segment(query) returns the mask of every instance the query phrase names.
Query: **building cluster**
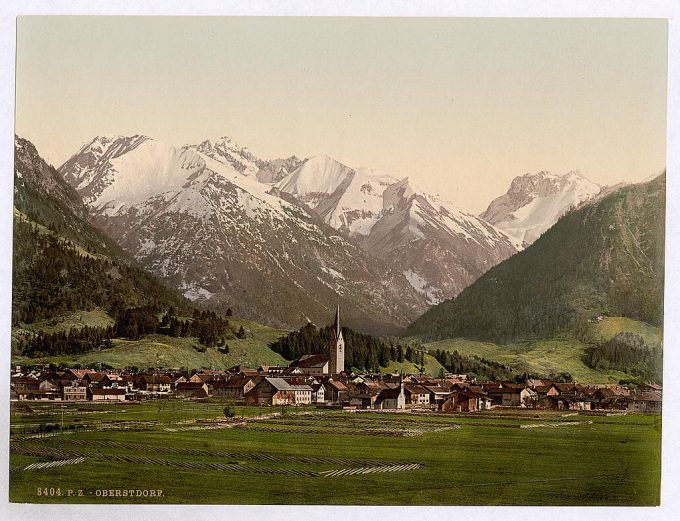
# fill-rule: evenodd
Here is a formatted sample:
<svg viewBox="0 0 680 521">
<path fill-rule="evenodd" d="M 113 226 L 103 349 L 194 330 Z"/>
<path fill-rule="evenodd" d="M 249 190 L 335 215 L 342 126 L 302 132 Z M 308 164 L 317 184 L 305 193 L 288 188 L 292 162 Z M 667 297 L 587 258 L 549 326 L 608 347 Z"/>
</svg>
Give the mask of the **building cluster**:
<svg viewBox="0 0 680 521">
<path fill-rule="evenodd" d="M 579 411 L 600 409 L 621 410 L 640 412 L 661 412 L 662 390 L 660 386 L 652 384 L 629 388 L 623 385 L 562 383 L 529 379 L 522 383 L 506 382 L 502 383 L 469 381 L 462 375 L 449 375 L 445 378 L 435 378 L 425 375 L 331 373 L 327 368 L 329 356 L 325 355 L 309 355 L 288 366 L 262 366 L 254 370 L 239 365 L 226 370 L 205 370 L 192 374 L 182 371 L 144 372 L 135 374 L 119 371 L 99 372 L 91 370 L 71 369 L 59 371 L 35 369 L 23 373 L 19 367 L 11 375 L 11 397 L 16 400 L 63 401 L 128 401 L 176 397 L 193 398 L 221 397 L 236 400 L 250 406 L 289 406 L 310 405 L 367 409 L 416 409 L 449 412 L 471 412 L 496 408 L 529 408 Z"/>
</svg>

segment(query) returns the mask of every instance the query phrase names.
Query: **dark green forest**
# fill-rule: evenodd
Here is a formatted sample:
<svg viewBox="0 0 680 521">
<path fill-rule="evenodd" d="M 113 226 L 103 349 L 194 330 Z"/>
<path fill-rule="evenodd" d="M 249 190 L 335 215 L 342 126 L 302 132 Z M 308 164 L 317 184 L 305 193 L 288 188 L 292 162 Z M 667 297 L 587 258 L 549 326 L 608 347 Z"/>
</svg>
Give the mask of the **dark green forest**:
<svg viewBox="0 0 680 521">
<path fill-rule="evenodd" d="M 610 369 L 619 370 L 639 377 L 645 381 L 662 382 L 662 352 L 659 346 L 647 344 L 641 336 L 630 332 L 621 332 L 608 341 L 591 348 L 584 357 L 584 362 L 589 366 L 596 369 Z"/>
<path fill-rule="evenodd" d="M 623 187 L 599 201 L 567 213 L 532 245 L 493 268 L 456 297 L 433 307 L 408 327 L 404 334 L 430 340 L 460 337 L 503 343 L 547 337 L 559 331 L 568 331 L 581 338 L 588 330 L 588 321 L 599 315 L 628 317 L 661 327 L 663 321 L 665 178 L 664 174 L 647 183 Z"/>
<path fill-rule="evenodd" d="M 377 372 L 381 366 L 386 367 L 392 360 L 400 362 L 409 361 L 421 367 L 424 365 L 424 352 L 418 350 L 413 346 L 402 341 L 391 338 L 376 337 L 371 335 L 355 331 L 349 328 L 343 327 L 342 332 L 345 343 L 345 367 L 349 368 L 353 367 Z M 325 326 L 318 329 L 314 324 L 310 323 L 298 330 L 290 333 L 274 342 L 269 344 L 270 349 L 280 354 L 287 360 L 294 360 L 308 354 L 316 354 L 329 353 L 333 330 L 333 326 Z"/>
<path fill-rule="evenodd" d="M 427 352 L 432 356 L 449 372 L 455 374 L 464 374 L 471 378 L 477 378 L 481 380 L 500 381 L 506 381 L 513 380 L 517 375 L 511 368 L 499 363 L 481 357 L 461 355 L 457 350 L 452 352 L 438 349 Z"/>
</svg>

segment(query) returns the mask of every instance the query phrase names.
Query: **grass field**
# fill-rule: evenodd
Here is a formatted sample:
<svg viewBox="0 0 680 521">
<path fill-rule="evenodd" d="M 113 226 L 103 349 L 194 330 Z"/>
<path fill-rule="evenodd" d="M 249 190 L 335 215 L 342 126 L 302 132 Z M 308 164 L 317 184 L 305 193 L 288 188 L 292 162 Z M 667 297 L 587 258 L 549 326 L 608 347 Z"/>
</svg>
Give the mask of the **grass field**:
<svg viewBox="0 0 680 521">
<path fill-rule="evenodd" d="M 631 376 L 620 371 L 608 370 L 595 370 L 585 365 L 581 358 L 590 345 L 565 335 L 543 340 L 503 345 L 457 338 L 428 343 L 424 345 L 424 349 L 439 349 L 451 351 L 455 350 L 464 355 L 475 355 L 502 363 L 522 373 L 547 374 L 568 371 L 577 382 L 602 383 L 615 383 Z M 648 343 L 661 344 L 661 332 L 659 328 L 631 319 L 619 317 L 609 317 L 593 325 L 592 332 L 593 342 L 608 340 L 621 331 L 631 331 L 641 335 Z"/>
<path fill-rule="evenodd" d="M 379 368 L 382 374 L 391 373 L 402 372 L 405 374 L 419 374 L 419 367 L 409 361 L 405 361 L 401 363 L 396 361 L 390 361 L 388 366 Z M 425 355 L 425 374 L 436 377 L 439 375 L 440 371 L 443 367 L 435 358 L 429 355 Z"/>
<path fill-rule="evenodd" d="M 486 412 L 482 414 L 427 415 L 333 412 L 301 416 L 286 408 L 284 416 L 259 416 L 281 409 L 236 407 L 237 418 L 228 429 L 212 420 L 220 416 L 224 403 L 215 400 L 203 403 L 176 400 L 138 404 L 69 404 L 65 409 L 49 404 L 13 404 L 10 455 L 10 500 L 15 502 L 84 503 L 324 504 L 393 505 L 653 505 L 659 503 L 661 418 L 657 416 L 629 415 L 624 416 L 570 415 L 529 411 Z M 162 489 L 160 498 L 100 497 L 97 491 L 113 489 Z M 43 423 L 60 423 L 63 409 L 65 426 L 82 425 L 81 431 L 28 438 Z M 51 468 L 36 468 L 51 461 Z"/>
</svg>

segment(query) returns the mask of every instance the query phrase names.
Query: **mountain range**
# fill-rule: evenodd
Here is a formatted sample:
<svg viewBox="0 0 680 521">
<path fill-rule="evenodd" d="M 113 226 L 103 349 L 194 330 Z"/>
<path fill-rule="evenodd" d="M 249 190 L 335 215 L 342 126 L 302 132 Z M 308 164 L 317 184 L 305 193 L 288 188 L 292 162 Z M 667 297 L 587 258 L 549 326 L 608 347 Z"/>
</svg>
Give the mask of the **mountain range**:
<svg viewBox="0 0 680 521">
<path fill-rule="evenodd" d="M 261 159 L 228 137 L 177 147 L 141 135 L 129 136 L 98 136 L 85 145 L 57 170 L 63 190 L 81 219 L 88 221 L 135 261 L 192 301 L 223 310 L 229 307 L 241 316 L 276 326 L 297 326 L 308 321 L 323 323 L 339 301 L 349 326 L 377 333 L 396 333 L 430 307 L 457 295 L 485 273 L 529 244 L 571 208 L 600 198 L 607 190 L 573 172 L 560 177 L 544 172 L 516 177 L 506 194 L 494 200 L 480 217 L 418 186 L 412 180 L 352 167 L 324 155 L 307 158 Z"/>
<path fill-rule="evenodd" d="M 503 232 L 478 217 L 406 180 L 350 167 L 327 156 L 262 160 L 228 137 L 177 147 L 140 135 L 94 138 L 60 167 L 59 172 L 88 205 L 91 221 L 116 241 L 141 264 L 192 300 L 219 307 L 231 307 L 242 316 L 276 325 L 300 325 L 307 320 L 323 321 L 339 298 L 350 326 L 376 332 L 396 332 L 432 305 L 457 294 L 488 269 L 517 251 L 516 243 Z"/>
<path fill-rule="evenodd" d="M 662 326 L 665 174 L 636 185 L 597 187 L 574 172 L 561 177 L 543 172 L 517 177 L 508 193 L 491 204 L 484 216 L 501 224 L 524 215 L 524 223 L 546 227 L 536 240 L 523 242 L 407 180 L 347 166 L 326 156 L 261 160 L 227 138 L 176 148 L 143 136 L 96 138 L 57 170 L 46 163 L 29 141 L 15 137 L 14 210 L 13 327 L 18 336 L 27 327 L 43 328 L 93 310 L 86 320 L 108 325 L 119 310 L 142 305 L 190 312 L 196 303 L 274 324 L 327 323 L 329 306 L 341 301 L 344 323 L 365 331 L 392 334 L 412 320 L 405 334 L 477 355 L 477 347 L 504 364 L 522 342 L 536 342 L 531 349 L 544 349 L 541 340 L 567 334 L 561 348 L 570 352 L 527 369 L 545 373 L 565 368 L 584 378 L 606 378 L 578 360 L 607 328 L 641 330 L 655 346 Z M 445 286 L 456 275 L 472 281 Z M 473 270 L 478 257 L 490 259 L 479 267 L 478 276 Z M 609 315 L 601 327 L 595 332 L 590 325 Z M 492 354 L 486 341 L 498 344 Z M 522 371 L 522 361 L 510 365 Z"/>
<path fill-rule="evenodd" d="M 508 236 L 480 218 L 435 195 L 420 188 L 407 178 L 401 180 L 387 175 L 376 174 L 366 169 L 354 169 L 338 162 L 327 156 L 318 156 L 309 159 L 275 185 L 276 193 L 288 194 L 307 206 L 326 223 L 349 237 L 372 255 L 384 260 L 397 268 L 420 294 L 424 295 L 428 304 L 435 304 L 444 299 L 455 295 L 495 264 L 515 253 L 516 248 Z"/>
<path fill-rule="evenodd" d="M 324 323 L 339 299 L 348 325 L 375 332 L 394 332 L 426 309 L 425 299 L 415 291 L 403 274 L 368 253 L 332 228 L 294 199 L 271 194 L 269 185 L 257 180 L 258 175 L 281 174 L 286 165 L 294 166 L 294 160 L 279 164 L 256 161 L 246 149 L 236 146 L 226 138 L 193 146 L 173 147 L 143 136 L 111 138 L 97 138 L 83 148 L 59 169 L 64 178 L 79 192 L 89 207 L 91 221 L 120 244 L 125 250 L 152 272 L 193 300 L 218 308 L 231 307 L 236 314 L 274 325 L 302 324 L 309 320 Z"/>
</svg>

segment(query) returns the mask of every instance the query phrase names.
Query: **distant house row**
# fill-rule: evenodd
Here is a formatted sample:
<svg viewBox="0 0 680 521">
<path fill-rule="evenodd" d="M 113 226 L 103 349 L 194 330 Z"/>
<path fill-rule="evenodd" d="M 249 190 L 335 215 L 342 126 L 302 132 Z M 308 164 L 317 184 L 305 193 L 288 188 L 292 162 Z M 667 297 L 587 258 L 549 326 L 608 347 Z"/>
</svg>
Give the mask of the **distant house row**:
<svg viewBox="0 0 680 521">
<path fill-rule="evenodd" d="M 182 371 L 167 371 L 148 373 L 108 372 L 74 369 L 55 371 L 35 369 L 25 372 L 18 368 L 11 374 L 11 397 L 16 400 L 105 401 L 143 400 L 175 397 L 195 399 L 221 397 L 236 400 L 250 406 L 297 406 L 302 405 L 337 406 L 370 409 L 429 409 L 447 412 L 472 412 L 500 407 L 576 410 L 608 409 L 641 412 L 661 412 L 662 390 L 657 384 L 641 385 L 634 388 L 618 385 L 560 383 L 550 381 L 530 379 L 522 383 L 469 381 L 462 375 L 450 375 L 446 378 L 434 378 L 424 375 L 388 375 L 341 373 L 329 373 L 327 369 L 328 357 L 311 355 L 290 366 L 261 366 L 257 369 L 235 366 L 226 370 L 206 370 L 192 374 Z"/>
</svg>

